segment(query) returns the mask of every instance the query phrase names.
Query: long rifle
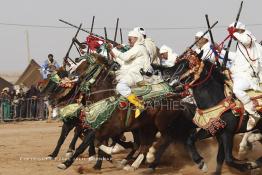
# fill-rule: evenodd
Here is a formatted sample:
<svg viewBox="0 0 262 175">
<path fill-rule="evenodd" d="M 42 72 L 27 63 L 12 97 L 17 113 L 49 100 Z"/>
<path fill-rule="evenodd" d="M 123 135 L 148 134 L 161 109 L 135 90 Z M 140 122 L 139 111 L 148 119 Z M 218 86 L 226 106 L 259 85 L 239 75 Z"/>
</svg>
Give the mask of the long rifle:
<svg viewBox="0 0 262 175">
<path fill-rule="evenodd" d="M 76 64 L 69 56 L 69 54 L 74 43 L 74 41 L 72 41 L 68 50 L 66 54 L 65 58 L 69 58 L 76 66 Z M 82 22 L 79 26 L 77 31 L 74 37 L 75 38 L 76 38 L 82 26 Z"/>
<path fill-rule="evenodd" d="M 105 38 L 107 41 L 107 31 L 106 27 L 104 27 Z M 110 58 L 110 56 L 108 48 L 106 50 L 107 52 L 107 56 L 109 60 Z"/>
<path fill-rule="evenodd" d="M 232 41 L 232 37 L 231 37 L 228 43 L 228 44 L 224 58 L 223 65 L 223 67 L 227 67 L 226 66 L 228 59 L 229 51 Z M 242 8 L 243 2 L 242 0 L 240 6 L 235 22 L 234 25 L 235 28 L 237 24 L 238 23 Z"/>
<path fill-rule="evenodd" d="M 121 41 L 120 39 L 121 43 L 122 45 L 123 43 L 123 37 L 122 32 L 122 28 L 120 28 L 120 37 Z M 261 40 L 261 42 L 262 42 L 262 41 Z"/>
<path fill-rule="evenodd" d="M 194 42 L 194 43 L 189 46 L 187 50 L 182 53 L 179 57 L 185 56 L 184 55 L 187 51 L 188 49 L 192 49 L 198 41 L 206 35 L 214 26 L 218 24 L 218 21 L 217 21 L 211 26 L 210 27 L 210 28 L 204 32 L 202 36 L 200 37 L 199 38 L 199 39 Z"/>
<path fill-rule="evenodd" d="M 213 48 L 215 45 L 214 38 L 213 37 L 212 30 L 210 28 L 210 25 L 208 15 L 206 14 L 205 16 L 208 28 L 209 29 L 210 29 L 209 31 L 209 33 L 211 41 Z M 216 58 L 215 62 L 216 61 L 217 66 L 220 66 L 220 64 L 218 60 Z"/>
<path fill-rule="evenodd" d="M 118 29 L 119 18 L 117 18 L 116 28 L 115 29 L 114 42 L 116 42 L 117 35 Z"/>
<path fill-rule="evenodd" d="M 115 46 L 120 44 L 116 42 L 114 42 L 114 41 L 109 39 L 105 39 L 103 36 L 93 33 L 92 32 L 92 36 L 94 36 L 106 41 L 114 45 Z M 72 27 L 77 28 L 79 28 L 77 26 L 65 21 L 61 19 L 59 19 L 59 21 L 64 23 Z M 80 30 L 89 34 L 91 34 L 91 32 L 87 30 L 81 28 Z"/>
<path fill-rule="evenodd" d="M 90 35 L 92 35 L 94 24 L 95 17 L 94 15 L 92 19 L 91 30 Z M 87 53 L 89 53 L 90 49 L 88 45 Z"/>
</svg>

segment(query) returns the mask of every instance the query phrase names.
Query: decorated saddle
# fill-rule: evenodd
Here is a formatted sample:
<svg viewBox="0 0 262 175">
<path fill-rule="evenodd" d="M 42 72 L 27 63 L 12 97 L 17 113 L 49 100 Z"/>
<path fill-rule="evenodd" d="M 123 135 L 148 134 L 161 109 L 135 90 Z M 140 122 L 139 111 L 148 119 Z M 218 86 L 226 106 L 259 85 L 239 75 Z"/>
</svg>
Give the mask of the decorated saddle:
<svg viewBox="0 0 262 175">
<path fill-rule="evenodd" d="M 66 120 L 71 119 L 77 117 L 79 117 L 79 112 L 81 109 L 84 113 L 85 117 L 85 122 L 93 128 L 96 129 L 100 127 L 104 123 L 111 117 L 113 113 L 117 108 L 122 109 L 128 110 L 126 118 L 126 124 L 127 124 L 130 116 L 130 112 L 133 108 L 129 105 L 125 106 L 122 106 L 122 102 L 128 104 L 128 100 L 124 97 L 123 96 L 117 97 L 118 96 L 113 96 L 99 101 L 88 106 L 83 108 L 81 105 L 76 104 L 72 104 L 65 107 L 61 109 L 60 114 L 61 119 Z M 168 95 L 172 92 L 172 88 L 166 83 L 159 83 L 161 84 L 152 85 L 148 85 L 140 87 L 133 88 L 132 91 L 134 93 L 141 98 L 146 101 L 157 99 L 166 98 L 166 95 Z"/>
<path fill-rule="evenodd" d="M 245 113 L 244 106 L 238 99 L 234 99 L 232 98 L 233 94 L 232 87 L 233 84 L 231 79 L 229 77 L 228 79 L 225 83 L 225 94 L 226 98 L 221 102 L 217 105 L 211 108 L 203 110 L 199 109 L 196 110 L 196 113 L 193 119 L 193 122 L 199 127 L 207 130 L 213 135 L 215 135 L 217 131 L 226 126 L 226 123 L 220 118 L 223 113 L 231 109 L 233 113 L 236 117 L 240 117 L 240 121 L 238 126 L 238 130 L 241 125 L 244 113 Z M 258 112 L 262 112 L 262 92 L 258 92 L 253 90 L 248 90 L 247 92 L 251 99 L 255 105 Z M 259 85 L 262 87 L 262 84 Z"/>
</svg>

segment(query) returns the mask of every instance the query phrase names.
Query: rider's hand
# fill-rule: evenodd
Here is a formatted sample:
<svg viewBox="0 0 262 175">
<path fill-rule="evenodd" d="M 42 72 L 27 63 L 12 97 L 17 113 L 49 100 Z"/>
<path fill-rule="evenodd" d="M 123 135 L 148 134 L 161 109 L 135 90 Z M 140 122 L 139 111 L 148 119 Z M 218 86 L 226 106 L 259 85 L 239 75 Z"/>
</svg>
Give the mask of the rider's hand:
<svg viewBox="0 0 262 175">
<path fill-rule="evenodd" d="M 118 49 L 120 49 L 124 47 L 124 46 L 120 44 L 115 47 Z"/>
<path fill-rule="evenodd" d="M 226 30 L 228 30 L 230 36 L 234 39 L 236 39 L 234 35 L 233 34 L 237 31 L 235 27 L 230 27 Z"/>
<path fill-rule="evenodd" d="M 111 43 L 107 43 L 107 46 L 109 50 L 112 50 L 113 46 Z"/>
<path fill-rule="evenodd" d="M 214 49 L 220 53 L 222 49 L 222 46 L 220 46 L 216 43 L 214 43 Z"/>
</svg>

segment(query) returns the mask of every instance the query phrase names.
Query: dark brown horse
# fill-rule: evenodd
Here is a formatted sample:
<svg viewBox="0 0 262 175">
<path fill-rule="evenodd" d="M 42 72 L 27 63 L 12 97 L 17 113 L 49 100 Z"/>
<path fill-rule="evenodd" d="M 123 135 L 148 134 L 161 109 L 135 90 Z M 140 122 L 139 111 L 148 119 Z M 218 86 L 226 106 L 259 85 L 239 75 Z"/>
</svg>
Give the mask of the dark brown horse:
<svg viewBox="0 0 262 175">
<path fill-rule="evenodd" d="M 76 84 L 75 89 L 69 99 L 65 96 L 66 97 L 62 97 L 68 100 L 67 104 L 73 103 L 77 100 L 74 99 L 79 96 L 79 94 L 84 96 L 86 98 L 82 98 L 82 105 L 88 105 L 104 98 L 105 97 L 111 96 L 114 94 L 114 90 L 109 88 L 112 84 L 114 77 L 108 73 L 107 69 L 102 65 L 95 62 L 96 58 L 100 55 L 89 55 L 94 59 L 90 64 L 91 69 L 88 69 L 86 74 L 82 74 L 79 81 L 79 84 Z M 79 136 L 83 134 L 86 134 L 91 130 L 87 128 L 83 128 L 85 122 L 78 117 L 72 119 L 68 120 L 63 120 L 63 124 L 60 136 L 56 146 L 53 152 L 48 156 L 52 159 L 56 157 L 65 139 L 71 130 L 75 127 L 75 134 L 72 141 L 69 146 L 67 153 L 70 156 L 74 151 L 76 142 Z M 120 144 L 126 148 L 133 148 L 133 144 L 121 142 L 121 140 L 117 138 L 117 140 Z M 93 156 L 95 153 L 94 145 L 92 143 L 89 149 L 89 156 Z M 79 90 L 84 86 L 87 90 L 84 92 Z M 100 163 L 100 160 L 98 160 L 98 167 Z M 79 71 L 82 72 L 84 71 Z"/>
<path fill-rule="evenodd" d="M 147 152 L 155 139 L 155 135 L 158 130 L 160 131 L 162 135 L 170 134 L 167 130 L 172 127 L 172 123 L 181 116 L 186 115 L 192 115 L 192 113 L 184 112 L 184 106 L 180 104 L 170 107 L 171 102 L 176 102 L 178 98 L 172 94 L 172 96 L 163 98 L 158 101 L 154 101 L 154 104 L 149 106 L 138 118 L 134 119 L 134 111 L 131 111 L 131 116 L 128 120 L 126 117 L 129 110 L 125 109 L 117 108 L 113 113 L 110 119 L 103 124 L 100 128 L 95 130 L 87 135 L 84 140 L 82 144 L 78 147 L 76 151 L 72 157 L 57 167 L 64 169 L 69 167 L 74 161 L 88 146 L 96 138 L 99 142 L 101 144 L 110 137 L 113 138 L 120 135 L 121 133 L 132 130 L 138 130 L 140 143 L 140 151 L 139 155 L 136 161 L 131 165 L 132 169 L 136 169 L 144 159 Z M 105 79 L 109 84 L 105 87 L 112 89 L 114 89 L 113 81 L 109 81 Z"/>
</svg>

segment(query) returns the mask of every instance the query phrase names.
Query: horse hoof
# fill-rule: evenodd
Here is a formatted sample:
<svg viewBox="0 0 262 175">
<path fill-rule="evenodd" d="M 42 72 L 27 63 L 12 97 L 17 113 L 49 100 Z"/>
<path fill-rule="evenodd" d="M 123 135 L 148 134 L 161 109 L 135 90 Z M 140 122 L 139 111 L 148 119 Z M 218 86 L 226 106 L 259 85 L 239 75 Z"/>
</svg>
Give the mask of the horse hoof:
<svg viewBox="0 0 262 175">
<path fill-rule="evenodd" d="M 251 170 L 259 168 L 256 162 L 250 162 L 246 163 L 247 165 L 247 169 L 250 170 Z"/>
<path fill-rule="evenodd" d="M 62 164 L 57 165 L 57 168 L 64 170 L 68 168 L 67 167 L 65 164 L 61 163 Z"/>
<path fill-rule="evenodd" d="M 255 168 L 257 169 L 252 169 L 250 173 L 252 175 L 260 175 L 261 173 L 261 169 L 259 168 Z"/>
<path fill-rule="evenodd" d="M 47 160 L 55 160 L 55 157 L 54 157 L 50 155 L 48 155 Z"/>
<path fill-rule="evenodd" d="M 73 156 L 74 152 L 75 151 L 70 151 L 72 152 L 67 152 L 65 156 L 67 159 L 71 158 Z"/>
<path fill-rule="evenodd" d="M 142 171 L 142 174 L 152 174 L 156 171 L 155 170 L 154 168 L 147 168 L 146 170 Z"/>
<path fill-rule="evenodd" d="M 221 175 L 221 172 L 214 172 L 212 173 L 210 174 L 212 175 Z"/>
<path fill-rule="evenodd" d="M 125 159 L 121 160 L 123 161 L 113 161 L 113 165 L 118 169 L 123 169 L 126 164 L 127 164 L 127 160 Z"/>
<path fill-rule="evenodd" d="M 248 152 L 246 151 L 239 151 L 238 153 L 238 157 L 236 157 L 240 160 L 246 160 L 247 158 L 247 156 Z"/>
<path fill-rule="evenodd" d="M 122 145 L 116 144 L 112 149 L 112 153 L 114 154 L 119 153 L 125 150 L 126 149 L 121 146 Z"/>
<path fill-rule="evenodd" d="M 88 158 L 88 161 L 91 162 L 96 160 L 96 156 L 92 156 Z"/>
<path fill-rule="evenodd" d="M 201 161 L 198 165 L 198 167 L 203 173 L 207 173 L 208 171 L 208 167 L 206 163 L 202 160 Z"/>
<path fill-rule="evenodd" d="M 123 168 L 123 170 L 128 171 L 134 172 L 135 170 L 135 168 L 133 166 L 127 165 Z"/>
<path fill-rule="evenodd" d="M 101 172 L 101 166 L 97 165 L 94 165 L 92 170 L 95 172 Z"/>
</svg>

